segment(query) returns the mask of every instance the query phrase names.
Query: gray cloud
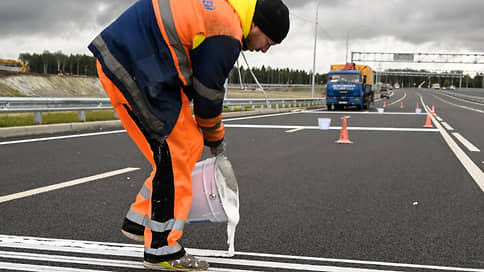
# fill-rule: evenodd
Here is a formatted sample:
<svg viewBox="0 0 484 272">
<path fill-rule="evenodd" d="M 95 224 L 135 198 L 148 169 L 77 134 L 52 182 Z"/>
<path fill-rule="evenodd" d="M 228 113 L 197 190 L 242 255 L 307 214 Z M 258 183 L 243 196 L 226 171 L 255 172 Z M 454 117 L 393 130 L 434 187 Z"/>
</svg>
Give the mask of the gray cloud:
<svg viewBox="0 0 484 272">
<path fill-rule="evenodd" d="M 480 0 L 360 0 L 319 0 L 319 45 L 328 44 L 327 50 L 333 48 L 344 54 L 344 46 L 347 36 L 351 41 L 351 49 L 358 50 L 359 45 L 364 43 L 368 52 L 370 41 L 378 41 L 374 48 L 393 41 L 397 41 L 417 47 L 424 45 L 434 51 L 469 51 L 480 52 L 484 51 L 484 22 L 481 18 L 481 13 L 484 8 L 484 1 Z M 67 44 L 80 44 L 82 48 L 94 36 L 132 4 L 136 0 L 85 0 L 81 1 L 65 0 L 0 0 L 0 44 L 5 48 L 0 48 L 11 55 L 17 54 L 15 46 L 5 47 L 16 42 L 9 41 L 34 39 L 45 46 L 51 38 L 63 38 Z M 317 4 L 316 0 L 283 0 L 291 11 L 291 28 L 289 37 L 277 50 L 290 50 L 290 52 L 304 52 L 305 56 L 312 56 L 315 9 Z M 37 48 L 33 45 L 24 46 L 22 50 L 58 50 L 60 45 L 52 44 L 52 48 Z M 388 44 L 381 46 L 397 51 L 402 49 Z M 64 51 L 74 51 L 79 49 L 67 48 L 59 48 Z M 301 57 L 296 57 L 294 63 L 303 61 Z M 324 52 L 324 54 L 336 54 L 333 52 Z"/>
<path fill-rule="evenodd" d="M 4 37 L 24 35 L 56 35 L 64 33 L 70 33 L 85 29 L 104 25 L 113 19 L 117 16 L 134 1 L 132 0 L 110 0 L 101 1 L 91 0 L 75 1 L 69 0 L 65 1 L 57 0 L 6 0 L 0 1 L 0 32 Z"/>
</svg>

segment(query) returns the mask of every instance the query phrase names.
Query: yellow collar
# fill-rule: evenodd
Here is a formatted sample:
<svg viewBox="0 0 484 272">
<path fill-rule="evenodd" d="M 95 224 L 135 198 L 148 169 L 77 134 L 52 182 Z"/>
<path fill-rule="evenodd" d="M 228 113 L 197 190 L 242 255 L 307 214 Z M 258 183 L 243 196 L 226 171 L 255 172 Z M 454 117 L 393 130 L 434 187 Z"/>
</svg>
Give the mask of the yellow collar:
<svg viewBox="0 0 484 272">
<path fill-rule="evenodd" d="M 247 37 L 250 31 L 253 17 L 254 16 L 255 8 L 257 1 L 258 0 L 228 0 L 228 1 L 235 10 L 237 13 L 240 19 L 244 38 L 248 38 Z"/>
</svg>

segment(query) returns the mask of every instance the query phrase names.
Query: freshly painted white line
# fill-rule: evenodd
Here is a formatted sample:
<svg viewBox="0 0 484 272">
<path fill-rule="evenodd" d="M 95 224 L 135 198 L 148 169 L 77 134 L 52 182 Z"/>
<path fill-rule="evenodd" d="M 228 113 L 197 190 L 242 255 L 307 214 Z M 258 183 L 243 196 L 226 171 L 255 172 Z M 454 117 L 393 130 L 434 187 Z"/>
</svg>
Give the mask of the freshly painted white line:
<svg viewBox="0 0 484 272">
<path fill-rule="evenodd" d="M 12 141 L 0 142 L 0 145 L 6 145 L 23 143 L 36 142 L 53 140 L 66 139 L 84 137 L 95 136 L 113 134 L 122 133 L 127 132 L 124 130 L 118 130 L 114 131 L 102 132 L 91 133 L 72 135 L 61 136 L 49 137 L 32 139 L 20 140 Z"/>
<path fill-rule="evenodd" d="M 447 132 L 433 116 L 431 116 L 432 121 L 434 125 L 438 128 L 442 136 L 450 148 L 454 153 L 458 159 L 468 172 L 483 192 L 484 192 L 484 174 L 482 171 L 467 155 L 457 144 L 453 139 Z M 420 96 L 421 102 L 424 106 L 425 104 L 422 96 Z"/>
<path fill-rule="evenodd" d="M 252 116 L 242 117 L 232 118 L 226 119 L 222 119 L 223 122 L 234 121 L 252 119 L 256 119 L 261 118 L 278 116 L 289 115 L 299 113 L 302 111 L 293 111 L 291 112 L 280 113 L 272 114 L 268 114 Z"/>
<path fill-rule="evenodd" d="M 0 203 L 1 203 L 13 200 L 30 196 L 47 192 L 76 185 L 100 179 L 102 179 L 122 174 L 134 171 L 140 168 L 125 168 L 118 170 L 109 172 L 88 177 L 78 179 L 57 184 L 42 187 L 18 193 L 2 196 L 0 198 Z"/>
<path fill-rule="evenodd" d="M 286 131 L 287 133 L 291 133 L 299 131 L 304 130 L 304 128 L 297 128 L 289 130 Z"/>
<path fill-rule="evenodd" d="M 140 269 L 144 269 L 144 266 L 142 260 L 136 261 L 132 261 L 109 259 L 79 257 L 60 255 L 46 254 L 30 253 L 16 252 L 0 251 L 0 257 L 2 258 L 13 259 L 28 260 L 48 262 L 59 263 L 63 263 L 78 264 L 100 266 L 116 267 Z M 207 271 L 220 271 L 252 272 L 258 272 L 251 270 L 229 269 L 231 270 L 220 268 L 211 268 Z M 8 269 L 11 267 L 5 266 L 4 269 Z M 48 271 L 46 270 L 39 270 L 42 271 Z"/>
<path fill-rule="evenodd" d="M 454 130 L 453 127 L 452 127 L 446 122 L 442 122 L 442 124 L 445 128 L 446 129 L 450 131 Z"/>
<path fill-rule="evenodd" d="M 444 120 L 437 115 L 434 115 L 435 118 L 440 122 L 441 122 L 443 121 Z"/>
<path fill-rule="evenodd" d="M 0 269 L 13 270 L 20 271 L 39 272 L 43 272 L 47 271 L 52 272 L 108 272 L 110 271 L 101 270 L 81 269 L 65 267 L 60 267 L 41 265 L 22 264 L 16 263 L 0 262 Z"/>
<path fill-rule="evenodd" d="M 266 128 L 273 129 L 301 129 L 320 130 L 319 126 L 302 126 L 280 125 L 265 125 L 243 124 L 226 124 L 223 126 L 230 128 L 263 128 L 268 129 Z M 399 132 L 397 131 L 404 132 L 439 132 L 439 129 L 421 128 L 395 128 L 373 127 L 347 127 L 348 130 L 373 131 L 394 131 Z M 328 130 L 341 130 L 341 126 L 331 126 Z"/>
<path fill-rule="evenodd" d="M 342 267 L 319 265 L 300 264 L 294 263 L 280 262 L 262 261 L 258 261 L 242 259 L 225 259 L 209 257 L 205 257 L 204 259 L 210 263 L 227 264 L 231 265 L 248 266 L 252 266 L 268 268 L 278 268 L 288 270 L 316 271 L 333 272 L 372 272 L 383 271 L 381 270 L 360 268 Z M 385 272 L 397 272 L 384 269 Z"/>
<path fill-rule="evenodd" d="M 119 267 L 126 268 L 143 269 L 144 267 L 141 261 L 130 261 L 106 259 L 79 257 L 75 257 L 59 255 L 29 253 L 13 252 L 0 251 L 0 257 L 6 258 L 54 262 L 63 263 L 79 264 L 100 266 Z M 250 266 L 270 268 L 291 269 L 309 271 L 359 272 L 374 272 L 382 270 L 355 268 L 301 264 L 277 262 L 265 261 L 257 261 L 242 259 L 231 259 L 207 257 L 201 257 L 210 263 L 225 264 L 243 266 Z M 238 271 L 240 270 L 233 269 L 233 271 Z"/>
<path fill-rule="evenodd" d="M 405 99 L 407 95 L 406 92 L 405 92 L 403 97 L 399 99 L 394 102 L 388 104 L 388 106 L 390 106 L 399 102 Z"/>
<path fill-rule="evenodd" d="M 73 135 L 57 136 L 31 139 L 19 140 L 0 142 L 0 145 L 6 145 L 24 143 L 36 142 L 45 141 L 65 139 L 84 137 L 95 136 L 114 134 L 121 133 L 125 133 L 125 130 L 117 130 L 115 131 L 99 132 L 93 133 L 89 133 Z M 227 119 L 223 119 L 224 122 L 229 121 L 233 121 L 251 119 L 278 116 L 293 114 L 299 113 L 301 111 L 293 111 L 291 112 L 272 114 L 261 115 Z"/>
<path fill-rule="evenodd" d="M 455 132 L 451 134 L 460 141 L 469 151 L 474 152 L 480 152 L 480 150 L 464 137 L 459 133 L 457 132 Z"/>
<path fill-rule="evenodd" d="M 481 110 L 466 106 L 456 104 L 448 101 L 442 98 L 435 95 L 432 95 L 436 98 L 448 104 L 461 108 L 477 112 L 482 113 L 484 113 L 484 110 Z M 463 101 L 468 102 L 470 101 L 465 101 L 465 100 Z M 483 104 L 478 104 L 481 105 Z"/>
<path fill-rule="evenodd" d="M 64 263 L 68 263 L 83 264 L 101 266 L 107 266 L 122 267 L 139 269 L 143 269 L 144 267 L 141 261 L 136 262 L 134 261 L 119 260 L 94 258 L 78 257 L 66 256 L 62 255 L 44 254 L 30 253 L 16 252 L 0 251 L 0 258 L 9 258 L 13 259 L 45 261 L 51 262 Z"/>
<path fill-rule="evenodd" d="M 20 236 L 0 235 L 0 247 L 9 248 L 15 248 L 64 252 L 113 256 L 138 257 L 143 258 L 143 246 L 135 244 L 112 243 L 61 239 L 44 238 Z M 377 266 L 425 269 L 433 269 L 443 271 L 457 271 L 480 272 L 484 272 L 484 269 L 465 268 L 442 266 L 436 266 L 412 264 L 383 262 L 342 259 L 314 257 L 298 256 L 276 254 L 241 252 L 236 251 L 235 255 L 294 260 L 301 260 L 317 262 L 342 263 Z M 187 248 L 188 253 L 198 256 L 210 256 L 219 255 L 227 252 L 220 250 L 212 250 Z"/>
</svg>

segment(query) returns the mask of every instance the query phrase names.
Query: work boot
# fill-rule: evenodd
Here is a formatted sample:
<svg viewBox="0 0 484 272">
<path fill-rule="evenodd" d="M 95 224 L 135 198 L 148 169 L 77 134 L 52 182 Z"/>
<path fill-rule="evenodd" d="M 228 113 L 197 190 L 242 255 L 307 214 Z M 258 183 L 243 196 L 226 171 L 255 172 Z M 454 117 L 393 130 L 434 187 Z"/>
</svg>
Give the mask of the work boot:
<svg viewBox="0 0 484 272">
<path fill-rule="evenodd" d="M 122 227 L 121 231 L 123 235 L 130 239 L 140 243 L 144 243 L 144 231 L 145 227 L 136 223 L 133 222 L 125 218 Z"/>
<path fill-rule="evenodd" d="M 184 256 L 178 259 L 161 262 L 157 263 L 152 263 L 144 260 L 144 267 L 150 269 L 169 271 L 197 271 L 206 270 L 209 268 L 209 264 L 205 261 L 199 259 L 189 254 L 185 254 Z"/>
</svg>

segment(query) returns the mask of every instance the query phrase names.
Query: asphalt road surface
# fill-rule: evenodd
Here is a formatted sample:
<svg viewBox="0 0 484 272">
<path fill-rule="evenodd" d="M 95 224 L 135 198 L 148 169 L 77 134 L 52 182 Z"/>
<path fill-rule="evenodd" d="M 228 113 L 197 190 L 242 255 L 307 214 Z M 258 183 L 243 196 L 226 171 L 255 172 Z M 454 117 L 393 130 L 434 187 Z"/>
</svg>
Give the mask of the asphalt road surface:
<svg viewBox="0 0 484 272">
<path fill-rule="evenodd" d="M 230 258 L 208 256 L 227 250 L 225 224 L 203 223 L 186 225 L 182 243 L 184 247 L 208 260 L 213 271 L 484 271 L 484 156 L 481 151 L 484 147 L 484 105 L 456 99 L 428 89 L 396 89 L 391 99 L 379 100 L 369 112 L 311 110 L 252 117 L 225 119 L 227 155 L 232 162 L 240 187 L 240 221 L 236 234 L 236 255 Z M 142 271 L 143 248 L 124 238 L 119 231 L 126 211 L 150 172 L 149 165 L 124 131 L 114 131 L 69 137 L 60 134 L 58 138 L 7 139 L 0 143 L 0 271 Z M 338 144 L 343 116 L 347 116 L 349 138 L 354 144 Z M 317 118 L 331 118 L 330 130 L 319 130 Z M 424 128 L 428 112 L 433 106 L 436 114 L 431 117 L 433 128 Z M 416 114 L 417 103 L 423 113 Z M 378 113 L 376 108 L 384 108 L 384 113 Z M 201 159 L 209 157 L 207 149 Z"/>
</svg>

